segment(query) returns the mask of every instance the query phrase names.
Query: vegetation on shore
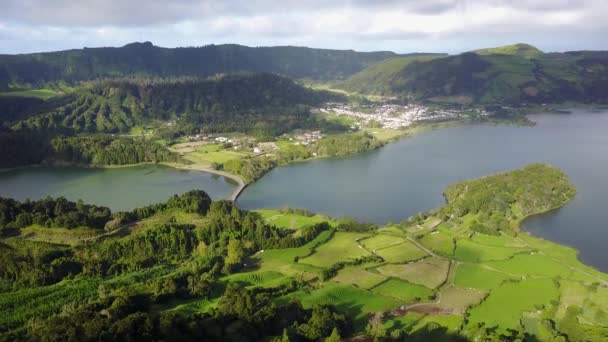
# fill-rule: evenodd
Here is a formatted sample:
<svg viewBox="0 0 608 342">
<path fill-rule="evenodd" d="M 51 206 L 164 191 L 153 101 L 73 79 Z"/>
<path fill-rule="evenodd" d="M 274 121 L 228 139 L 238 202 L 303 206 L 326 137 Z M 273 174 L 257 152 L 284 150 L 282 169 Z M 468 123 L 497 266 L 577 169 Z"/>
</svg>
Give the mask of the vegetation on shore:
<svg viewBox="0 0 608 342">
<path fill-rule="evenodd" d="M 0 315 L 0 337 L 8 339 L 76 339 L 141 337 L 226 340 L 265 339 L 315 340 L 365 334 L 381 339 L 436 340 L 480 339 L 603 340 L 608 332 L 608 322 L 605 317 L 608 276 L 580 263 L 572 249 L 529 236 L 512 226 L 487 233 L 473 229 L 471 214 L 481 224 L 489 226 L 496 216 L 511 222 L 562 204 L 575 194 L 564 173 L 544 164 L 534 164 L 519 170 L 452 185 L 446 191 L 447 206 L 382 228 L 346 219 L 337 221 L 300 210 L 245 212 L 226 201 L 213 202 L 201 191 L 171 198 L 167 203 L 134 210 L 130 213 L 112 213 L 105 208 L 51 199 L 33 202 L 2 201 L 2 225 L 14 231 L 0 240 Z M 63 216 L 83 218 L 75 224 L 86 227 L 61 231 L 67 241 L 78 238 L 81 228 L 98 232 L 99 238 L 75 240 L 70 245 L 55 244 L 56 236 L 45 242 L 45 231 L 59 230 Z M 25 213 L 42 222 L 47 228 L 30 229 Z M 498 195 L 499 201 L 487 201 L 487 191 Z M 508 195 L 512 199 L 508 208 L 501 204 Z M 19 235 L 18 230 L 41 236 Z M 475 213 L 471 205 L 482 200 Z M 101 230 L 102 223 L 110 235 Z"/>
</svg>

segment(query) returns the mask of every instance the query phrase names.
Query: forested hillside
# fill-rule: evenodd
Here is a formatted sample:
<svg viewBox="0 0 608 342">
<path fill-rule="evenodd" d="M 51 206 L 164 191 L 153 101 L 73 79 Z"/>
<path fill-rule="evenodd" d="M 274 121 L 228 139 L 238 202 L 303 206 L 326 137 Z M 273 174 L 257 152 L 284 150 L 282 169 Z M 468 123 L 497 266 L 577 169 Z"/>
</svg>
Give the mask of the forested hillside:
<svg viewBox="0 0 608 342">
<path fill-rule="evenodd" d="M 307 119 L 309 106 L 318 105 L 325 101 L 341 99 L 341 96 L 329 92 L 315 91 L 303 87 L 286 78 L 271 74 L 243 74 L 218 77 L 211 79 L 180 79 L 176 80 L 124 79 L 93 82 L 78 89 L 64 99 L 56 99 L 41 103 L 37 98 L 32 106 L 25 105 L 22 98 L 15 98 L 15 105 L 2 109 L 6 113 L 5 120 L 28 118 L 13 124 L 16 129 L 26 128 L 70 132 L 107 132 L 128 132 L 134 125 L 149 123 L 153 121 L 181 120 L 186 123 L 202 125 L 204 131 L 210 132 L 247 131 L 254 129 L 263 130 L 279 130 L 291 129 Z"/>
<path fill-rule="evenodd" d="M 91 80 L 103 77 L 118 77 L 132 74 L 166 77 L 186 76 L 199 77 L 208 77 L 219 73 L 254 72 L 271 72 L 294 78 L 306 78 L 322 80 L 344 79 L 374 63 L 397 55 L 391 52 L 357 52 L 350 50 L 330 50 L 288 46 L 282 47 L 249 47 L 237 45 L 210 45 L 199 47 L 175 48 L 161 48 L 147 42 L 130 44 L 117 48 L 106 47 L 100 48 L 88 48 L 55 52 L 15 55 L 0 55 L 0 91 L 7 88 L 12 83 L 38 86 L 46 82 Z"/>
<path fill-rule="evenodd" d="M 560 103 L 566 101 L 593 103 L 608 103 L 608 52 L 596 52 L 586 51 L 559 53 L 544 53 L 529 45 L 519 44 L 511 46 L 482 50 L 451 56 L 426 60 L 415 60 L 404 64 L 403 59 L 389 60 L 373 66 L 336 86 L 352 91 L 380 94 L 404 98 L 450 104 L 494 104 L 517 105 L 528 103 Z"/>
</svg>

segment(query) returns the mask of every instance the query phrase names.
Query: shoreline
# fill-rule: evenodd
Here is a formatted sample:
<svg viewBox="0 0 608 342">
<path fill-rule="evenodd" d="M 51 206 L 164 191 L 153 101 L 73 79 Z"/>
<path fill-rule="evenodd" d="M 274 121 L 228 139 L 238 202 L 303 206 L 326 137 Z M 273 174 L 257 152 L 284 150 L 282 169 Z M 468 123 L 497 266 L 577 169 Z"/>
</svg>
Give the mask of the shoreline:
<svg viewBox="0 0 608 342">
<path fill-rule="evenodd" d="M 228 178 L 234 181 L 238 184 L 236 189 L 232 193 L 228 200 L 235 202 L 243 191 L 248 185 L 248 183 L 244 182 L 243 179 L 236 175 L 222 171 L 194 164 L 190 165 L 180 164 L 174 163 L 162 162 L 157 164 L 182 170 L 191 170 L 204 172 L 221 176 Z"/>
</svg>

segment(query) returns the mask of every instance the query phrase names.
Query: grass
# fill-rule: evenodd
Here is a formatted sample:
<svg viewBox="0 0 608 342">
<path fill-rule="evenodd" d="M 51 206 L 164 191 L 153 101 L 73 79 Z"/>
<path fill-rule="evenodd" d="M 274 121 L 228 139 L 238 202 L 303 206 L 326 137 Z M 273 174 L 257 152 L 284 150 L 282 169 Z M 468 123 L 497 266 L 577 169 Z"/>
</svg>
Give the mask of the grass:
<svg viewBox="0 0 608 342">
<path fill-rule="evenodd" d="M 393 298 L 404 304 L 407 304 L 420 301 L 432 297 L 433 293 L 429 288 L 398 279 L 391 278 L 372 289 L 371 291 L 380 295 Z"/>
<path fill-rule="evenodd" d="M 28 237 L 28 239 L 33 240 L 57 244 L 75 245 L 80 243 L 81 239 L 92 237 L 104 233 L 104 231 L 84 227 L 80 227 L 72 229 L 62 228 L 50 228 L 38 225 L 31 225 L 31 226 L 21 229 L 21 234 Z"/>
<path fill-rule="evenodd" d="M 232 282 L 240 282 L 252 287 L 273 288 L 290 282 L 290 278 L 286 277 L 286 276 L 279 272 L 273 271 L 257 271 L 253 272 L 246 272 L 238 273 L 227 276 L 220 279 L 221 281 Z"/>
<path fill-rule="evenodd" d="M 386 142 L 392 141 L 397 139 L 407 134 L 406 130 L 389 129 L 383 128 L 367 128 L 365 130 L 381 141 Z"/>
<path fill-rule="evenodd" d="M 438 230 L 438 231 L 427 234 L 422 237 L 419 242 L 427 248 L 438 254 L 448 256 L 452 256 L 454 252 L 454 247 L 455 245 L 452 237 L 446 233 Z"/>
<path fill-rule="evenodd" d="M 298 277 L 305 279 L 311 279 L 317 277 L 321 269 L 313 266 L 294 262 L 294 257 L 302 257 L 308 255 L 313 247 L 318 244 L 325 242 L 331 235 L 331 231 L 324 231 L 317 236 L 314 240 L 303 246 L 295 248 L 278 249 L 264 250 L 264 252 L 258 254 L 248 260 L 248 264 L 257 265 L 259 271 L 276 271 L 289 276 Z"/>
<path fill-rule="evenodd" d="M 481 264 L 477 264 L 461 263 L 456 266 L 456 270 L 454 284 L 457 286 L 465 288 L 475 288 L 483 290 L 491 290 L 501 285 L 506 279 L 514 279 L 514 277 L 508 275 L 488 268 Z"/>
<path fill-rule="evenodd" d="M 373 236 L 362 240 L 361 239 L 360 244 L 362 245 L 370 251 L 374 251 L 385 248 L 400 244 L 406 241 L 406 239 L 385 234 L 377 234 Z"/>
<path fill-rule="evenodd" d="M 308 257 L 299 260 L 300 262 L 319 267 L 329 267 L 338 262 L 345 261 L 349 261 L 361 257 L 370 255 L 370 253 L 358 245 L 357 240 L 368 236 L 369 234 L 365 233 L 337 232 L 330 241 L 318 247 L 315 253 Z"/>
<path fill-rule="evenodd" d="M 483 234 L 475 233 L 470 239 L 475 242 L 483 245 L 500 247 L 521 248 L 526 248 L 525 244 L 518 240 L 513 237 L 503 234 L 498 236 Z"/>
<path fill-rule="evenodd" d="M 375 312 L 384 312 L 395 308 L 399 306 L 398 302 L 391 298 L 379 295 L 370 291 L 347 285 L 341 285 L 330 282 L 320 288 L 311 291 L 301 290 L 290 294 L 283 298 L 286 300 L 298 299 L 306 309 L 318 304 L 330 304 L 335 306 L 340 311 L 353 318 L 355 325 L 355 331 L 361 331 L 367 323 L 368 313 Z"/>
<path fill-rule="evenodd" d="M 360 267 L 351 267 L 349 266 L 339 271 L 338 275 L 331 279 L 335 282 L 339 284 L 344 284 L 353 285 L 357 287 L 365 289 L 369 289 L 373 287 L 386 280 L 384 276 L 366 270 Z"/>
<path fill-rule="evenodd" d="M 29 90 L 20 90 L 5 92 L 0 93 L 0 96 L 25 97 L 31 97 L 46 100 L 61 94 L 51 89 L 31 89 Z"/>
<path fill-rule="evenodd" d="M 415 245 L 408 241 L 407 241 L 397 245 L 379 250 L 376 253 L 380 256 L 386 261 L 392 263 L 398 263 L 417 260 L 425 257 L 429 255 L 424 251 Z"/>
<path fill-rule="evenodd" d="M 398 278 L 434 289 L 446 281 L 449 267 L 449 261 L 437 258 L 427 258 L 419 261 L 406 264 L 389 264 L 378 267 L 377 270 L 384 275 Z"/>
<path fill-rule="evenodd" d="M 469 310 L 469 326 L 474 327 L 482 323 L 487 327 L 498 327 L 498 331 L 506 331 L 506 329 L 518 329 L 520 325 L 520 320 L 524 312 L 535 311 L 541 309 L 549 305 L 551 301 L 557 299 L 559 294 L 556 286 L 552 279 L 527 279 L 520 282 L 509 282 L 504 284 L 492 291 L 487 299 L 479 305 Z"/>
<path fill-rule="evenodd" d="M 560 277 L 569 279 L 590 281 L 590 278 L 578 272 L 574 271 L 568 267 L 557 261 L 541 254 L 536 253 L 534 254 L 524 254 L 516 255 L 512 258 L 508 260 L 492 262 L 488 262 L 487 265 L 498 270 L 508 273 L 524 276 Z"/>
<path fill-rule="evenodd" d="M 322 215 L 306 216 L 294 214 L 285 214 L 278 210 L 262 209 L 254 211 L 258 213 L 264 218 L 266 222 L 270 224 L 281 228 L 294 229 L 300 229 L 306 226 L 310 226 L 318 223 L 325 222 L 334 223 L 333 220 Z"/>
<path fill-rule="evenodd" d="M 516 254 L 529 251 L 529 249 L 521 248 L 502 247 L 496 246 L 490 246 L 477 243 L 468 239 L 461 239 L 456 242 L 455 258 L 462 261 L 471 262 L 480 262 L 496 260 L 504 260 L 509 258 Z"/>
<path fill-rule="evenodd" d="M 453 286 L 448 286 L 443 288 L 442 288 L 439 294 L 440 302 L 436 305 L 442 308 L 451 309 L 453 314 L 458 315 L 464 314 L 465 310 L 471 306 L 478 304 L 485 297 L 485 293 L 481 291 L 473 289 L 466 289 Z"/>
</svg>

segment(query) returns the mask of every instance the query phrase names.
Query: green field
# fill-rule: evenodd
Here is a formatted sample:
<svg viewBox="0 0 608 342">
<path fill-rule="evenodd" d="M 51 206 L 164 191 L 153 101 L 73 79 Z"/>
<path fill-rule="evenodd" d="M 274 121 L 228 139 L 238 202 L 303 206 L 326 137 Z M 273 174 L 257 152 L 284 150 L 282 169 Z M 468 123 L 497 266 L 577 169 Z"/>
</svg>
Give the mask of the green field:
<svg viewBox="0 0 608 342">
<path fill-rule="evenodd" d="M 372 255 L 367 251 L 358 245 L 357 240 L 369 236 L 369 234 L 367 233 L 336 232 L 331 240 L 317 248 L 315 253 L 308 257 L 299 260 L 302 263 L 308 264 L 319 267 L 329 267 L 341 261 L 351 261 L 357 258 Z"/>
<path fill-rule="evenodd" d="M 220 279 L 221 281 L 230 282 L 238 282 L 246 284 L 248 286 L 258 287 L 269 288 L 277 287 L 290 282 L 291 278 L 287 277 L 281 273 L 274 271 L 258 271 L 254 272 L 248 272 L 238 273 L 227 276 Z"/>
<path fill-rule="evenodd" d="M 369 289 L 373 287 L 386 280 L 386 277 L 373 272 L 368 271 L 360 267 L 351 267 L 349 266 L 339 271 L 338 275 L 331 279 L 336 283 L 341 284 L 353 285 L 357 287 L 365 289 Z"/>
<path fill-rule="evenodd" d="M 30 90 L 19 90 L 7 92 L 0 92 L 0 96 L 27 97 L 31 97 L 46 100 L 60 94 L 62 94 L 51 89 L 32 89 Z"/>
<path fill-rule="evenodd" d="M 331 224 L 335 223 L 332 219 L 321 215 L 307 216 L 300 215 L 296 214 L 290 214 L 284 213 L 278 210 L 262 209 L 258 210 L 255 210 L 255 212 L 259 213 L 265 220 L 268 224 L 274 225 L 278 227 L 290 229 L 299 229 L 303 227 L 312 225 L 323 222 L 328 222 Z"/>
<path fill-rule="evenodd" d="M 311 307 L 317 304 L 330 304 L 334 305 L 341 311 L 354 318 L 356 327 L 361 330 L 367 322 L 367 314 L 373 312 L 381 312 L 393 309 L 399 306 L 399 302 L 391 298 L 379 295 L 367 290 L 356 288 L 352 286 L 329 283 L 320 288 L 310 291 L 302 290 L 286 296 L 286 300 L 296 299 L 300 300 L 304 307 Z"/>
<path fill-rule="evenodd" d="M 407 241 L 400 244 L 390 247 L 381 249 L 375 252 L 387 262 L 392 263 L 399 263 L 416 260 L 417 260 L 425 257 L 429 255 L 423 250 L 418 247 L 412 243 Z"/>
<path fill-rule="evenodd" d="M 449 256 L 453 256 L 455 243 L 454 245 L 453 237 L 444 232 L 438 230 L 436 231 L 425 235 L 418 241 L 423 245 L 434 252 L 442 255 Z"/>
<path fill-rule="evenodd" d="M 433 257 L 406 264 L 389 264 L 378 267 L 377 270 L 384 275 L 398 278 L 434 289 L 446 281 L 449 267 L 449 261 Z"/>
<path fill-rule="evenodd" d="M 581 273 L 574 271 L 567 266 L 559 262 L 544 255 L 536 253 L 534 254 L 526 254 L 516 255 L 512 258 L 508 260 L 490 262 L 486 263 L 488 266 L 506 273 L 524 276 L 531 276 L 558 277 L 569 279 L 588 281 L 592 281 L 593 279 Z"/>
<path fill-rule="evenodd" d="M 373 288 L 371 291 L 380 295 L 393 298 L 399 301 L 403 304 L 407 304 L 418 301 L 428 299 L 434 294 L 429 288 L 398 279 L 388 279 L 388 280 Z"/>
<path fill-rule="evenodd" d="M 471 262 L 480 262 L 496 260 L 504 260 L 509 258 L 516 254 L 529 251 L 529 249 L 494 246 L 490 246 L 482 244 L 476 243 L 468 239 L 461 239 L 456 242 L 455 258 L 462 261 Z"/>
<path fill-rule="evenodd" d="M 556 300 L 560 294 L 552 279 L 527 279 L 519 282 L 508 282 L 493 290 L 485 301 L 470 310 L 469 323 L 468 327 L 474 327 L 482 323 L 487 327 L 498 327 L 499 331 L 506 331 L 506 329 L 520 329 L 520 320 L 524 312 L 538 310 L 549 305 L 552 300 Z"/>
<path fill-rule="evenodd" d="M 497 287 L 508 279 L 516 279 L 518 278 L 492 269 L 480 264 L 459 263 L 456 267 L 455 279 L 454 282 L 457 286 L 465 288 L 475 288 L 485 290 L 490 290 Z"/>
<path fill-rule="evenodd" d="M 452 313 L 456 315 L 462 315 L 466 309 L 481 302 L 481 300 L 485 297 L 485 293 L 481 291 L 473 289 L 466 289 L 453 286 L 448 286 L 442 288 L 438 295 L 441 300 L 437 305 L 439 307 L 448 310 L 452 310 Z"/>
<path fill-rule="evenodd" d="M 375 234 L 377 235 L 361 240 L 360 242 L 364 247 L 371 251 L 374 251 L 385 248 L 400 244 L 407 240 L 403 238 L 385 234 Z"/>
</svg>

